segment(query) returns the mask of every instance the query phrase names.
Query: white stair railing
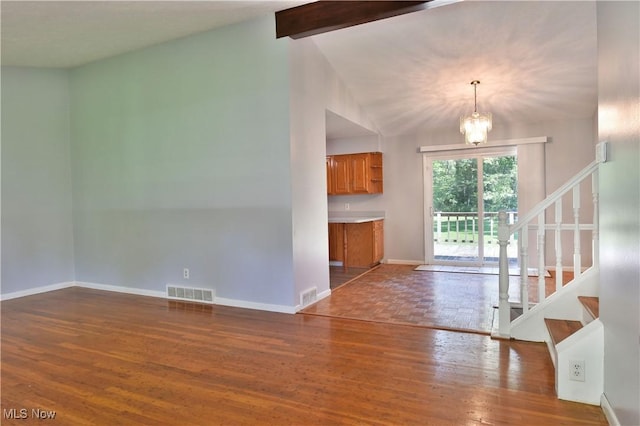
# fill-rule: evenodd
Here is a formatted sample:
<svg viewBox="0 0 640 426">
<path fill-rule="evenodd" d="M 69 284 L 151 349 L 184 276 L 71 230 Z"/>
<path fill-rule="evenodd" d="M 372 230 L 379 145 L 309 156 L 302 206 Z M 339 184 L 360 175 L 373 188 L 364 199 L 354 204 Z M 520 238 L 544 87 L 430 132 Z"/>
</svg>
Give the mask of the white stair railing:
<svg viewBox="0 0 640 426">
<path fill-rule="evenodd" d="M 511 305 L 509 301 L 509 267 L 507 253 L 507 245 L 516 238 L 518 246 L 519 280 L 523 315 L 532 308 L 529 299 L 529 266 L 530 258 L 529 233 L 535 231 L 537 248 L 536 261 L 538 274 L 537 285 L 538 289 L 537 302 L 541 302 L 546 299 L 545 278 L 546 268 L 545 253 L 546 249 L 545 244 L 548 231 L 554 233 L 555 267 L 555 292 L 563 287 L 562 279 L 564 271 L 562 237 L 562 232 L 573 232 L 573 269 L 574 279 L 582 274 L 582 260 L 581 231 L 592 231 L 592 253 L 593 265 L 598 265 L 598 204 L 599 200 L 598 189 L 598 170 L 601 160 L 596 160 L 581 171 L 512 225 L 508 225 L 506 212 L 500 212 L 498 219 L 498 242 L 500 246 L 499 271 L 499 336 L 509 337 L 511 324 Z M 593 219 L 588 223 L 580 223 L 580 190 L 582 182 L 591 177 L 591 188 L 593 204 Z M 563 199 L 570 191 L 572 195 L 572 220 L 568 223 L 563 223 Z M 546 217 L 553 218 L 553 223 L 546 223 Z"/>
</svg>

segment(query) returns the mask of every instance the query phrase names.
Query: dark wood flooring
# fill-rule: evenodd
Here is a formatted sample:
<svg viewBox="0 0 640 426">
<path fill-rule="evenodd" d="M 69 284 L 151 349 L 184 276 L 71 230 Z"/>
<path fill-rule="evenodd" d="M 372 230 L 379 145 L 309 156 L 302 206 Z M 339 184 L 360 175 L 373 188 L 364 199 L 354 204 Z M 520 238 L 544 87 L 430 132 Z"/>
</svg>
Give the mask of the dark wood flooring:
<svg viewBox="0 0 640 426">
<path fill-rule="evenodd" d="M 353 267 L 345 268 L 341 266 L 330 266 L 330 287 L 332 291 L 351 281 L 357 278 L 362 276 L 375 268 L 359 268 Z"/>
<path fill-rule="evenodd" d="M 308 315 L 289 315 L 227 307 L 183 304 L 162 299 L 77 288 L 68 289 L 1 302 L 1 405 L 4 425 L 46 424 L 65 425 L 459 425 L 606 425 L 606 420 L 599 407 L 557 400 L 554 390 L 554 373 L 545 344 L 493 340 L 483 335 Z M 39 420 L 31 416 L 36 409 L 55 412 L 55 420 Z M 20 414 L 23 408 L 29 417 L 23 420 L 9 419 L 11 412 Z"/>
</svg>

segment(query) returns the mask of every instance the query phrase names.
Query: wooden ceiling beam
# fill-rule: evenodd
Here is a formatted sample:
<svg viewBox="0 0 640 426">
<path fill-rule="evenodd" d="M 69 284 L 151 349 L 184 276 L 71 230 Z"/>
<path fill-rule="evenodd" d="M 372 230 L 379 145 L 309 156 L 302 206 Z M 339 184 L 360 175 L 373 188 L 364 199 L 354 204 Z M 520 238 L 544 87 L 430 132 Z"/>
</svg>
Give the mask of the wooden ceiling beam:
<svg viewBox="0 0 640 426">
<path fill-rule="evenodd" d="M 276 38 L 289 37 L 296 39 L 383 19 L 424 9 L 430 0 L 422 1 L 351 1 L 321 0 L 316 2 L 310 3 L 276 12 Z"/>
</svg>

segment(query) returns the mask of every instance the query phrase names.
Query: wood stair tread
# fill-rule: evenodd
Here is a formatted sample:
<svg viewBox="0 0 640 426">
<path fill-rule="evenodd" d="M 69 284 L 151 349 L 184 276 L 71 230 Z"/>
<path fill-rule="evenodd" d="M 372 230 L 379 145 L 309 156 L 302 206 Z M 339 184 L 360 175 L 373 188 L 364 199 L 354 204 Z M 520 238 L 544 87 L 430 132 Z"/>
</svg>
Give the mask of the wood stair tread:
<svg viewBox="0 0 640 426">
<path fill-rule="evenodd" d="M 544 320 L 552 340 L 553 344 L 556 345 L 583 327 L 580 321 L 553 319 L 545 318 Z"/>
<path fill-rule="evenodd" d="M 599 318 L 599 297 L 583 296 L 579 296 L 578 298 L 585 308 L 594 319 Z"/>
</svg>

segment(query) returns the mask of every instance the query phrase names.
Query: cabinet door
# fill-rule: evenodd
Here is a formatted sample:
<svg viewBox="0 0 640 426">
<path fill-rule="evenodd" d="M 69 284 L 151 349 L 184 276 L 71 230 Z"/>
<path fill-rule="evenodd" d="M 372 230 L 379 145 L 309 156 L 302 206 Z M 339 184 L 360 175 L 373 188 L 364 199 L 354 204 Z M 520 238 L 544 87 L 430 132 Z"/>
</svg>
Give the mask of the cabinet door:
<svg viewBox="0 0 640 426">
<path fill-rule="evenodd" d="M 383 259 L 384 255 L 384 242 L 383 221 L 379 220 L 374 222 L 373 227 L 373 237 L 374 241 L 373 248 L 373 262 L 379 262 Z"/>
<path fill-rule="evenodd" d="M 370 184 L 370 154 L 352 154 L 350 159 L 351 173 L 351 193 L 368 193 Z"/>
<path fill-rule="evenodd" d="M 336 155 L 338 156 L 333 156 L 332 165 L 334 171 L 333 176 L 333 184 L 334 194 L 350 194 L 350 187 L 349 183 L 350 179 L 350 155 Z"/>
<path fill-rule="evenodd" d="M 329 261 L 343 261 L 344 255 L 343 257 L 344 239 L 343 240 L 344 233 L 344 224 L 338 223 L 329 223 Z"/>
<path fill-rule="evenodd" d="M 327 188 L 327 195 L 335 195 L 335 179 L 334 177 L 335 171 L 333 163 L 333 157 L 329 156 L 330 157 L 326 157 L 326 166 Z"/>
<path fill-rule="evenodd" d="M 366 222 L 364 223 L 351 223 L 345 224 L 347 242 L 346 246 L 347 250 L 347 258 L 346 262 L 348 267 L 369 267 L 374 264 L 373 257 L 373 222 Z"/>
</svg>

